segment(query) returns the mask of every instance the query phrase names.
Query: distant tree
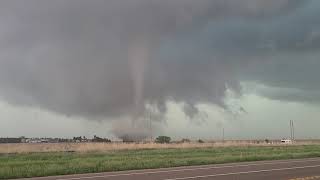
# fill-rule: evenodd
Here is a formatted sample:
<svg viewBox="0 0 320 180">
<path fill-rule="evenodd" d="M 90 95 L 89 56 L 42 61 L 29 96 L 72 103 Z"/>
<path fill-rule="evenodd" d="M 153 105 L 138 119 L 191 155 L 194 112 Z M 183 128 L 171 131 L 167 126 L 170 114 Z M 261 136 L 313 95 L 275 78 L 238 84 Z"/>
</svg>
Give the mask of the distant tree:
<svg viewBox="0 0 320 180">
<path fill-rule="evenodd" d="M 73 137 L 73 141 L 76 142 L 82 142 L 82 137 L 80 136 L 78 137 Z"/>
<path fill-rule="evenodd" d="M 93 137 L 92 142 L 104 142 L 108 143 L 112 141 L 106 138 L 101 138 L 95 135 L 94 134 L 94 139 Z"/>
<path fill-rule="evenodd" d="M 170 137 L 166 136 L 160 136 L 156 138 L 155 142 L 158 143 L 162 144 L 169 143 L 170 143 L 171 139 Z"/>
<path fill-rule="evenodd" d="M 21 143 L 21 139 L 19 138 L 0 138 L 0 143 Z"/>
<path fill-rule="evenodd" d="M 190 143 L 191 141 L 192 140 L 188 139 L 185 138 L 180 141 L 183 143 Z"/>
<path fill-rule="evenodd" d="M 204 143 L 204 141 L 200 139 L 199 138 L 198 143 Z"/>
</svg>

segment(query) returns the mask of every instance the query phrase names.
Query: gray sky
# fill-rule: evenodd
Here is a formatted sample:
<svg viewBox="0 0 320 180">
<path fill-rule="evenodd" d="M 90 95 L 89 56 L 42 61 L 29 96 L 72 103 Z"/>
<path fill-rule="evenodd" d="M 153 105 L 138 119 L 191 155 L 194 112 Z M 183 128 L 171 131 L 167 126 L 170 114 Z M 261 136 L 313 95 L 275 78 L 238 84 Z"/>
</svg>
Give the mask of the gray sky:
<svg viewBox="0 0 320 180">
<path fill-rule="evenodd" d="M 318 59 L 320 44 L 320 2 L 316 0 L 244 0 L 240 1 L 226 0 L 113 0 L 106 1 L 64 0 L 32 0 L 28 1 L 16 0 L 5 0 L 0 2 L 0 136 L 59 136 L 68 137 L 78 135 L 92 136 L 96 134 L 104 136 L 120 136 L 124 134 L 148 133 L 143 116 L 151 112 L 155 134 L 167 134 L 178 138 L 187 136 L 191 138 L 220 138 L 222 126 L 226 129 L 228 138 L 279 138 L 288 136 L 288 121 L 294 119 L 297 125 L 297 135 L 302 138 L 320 138 L 316 128 L 320 126 L 319 118 L 320 85 L 318 80 L 320 63 Z"/>
</svg>

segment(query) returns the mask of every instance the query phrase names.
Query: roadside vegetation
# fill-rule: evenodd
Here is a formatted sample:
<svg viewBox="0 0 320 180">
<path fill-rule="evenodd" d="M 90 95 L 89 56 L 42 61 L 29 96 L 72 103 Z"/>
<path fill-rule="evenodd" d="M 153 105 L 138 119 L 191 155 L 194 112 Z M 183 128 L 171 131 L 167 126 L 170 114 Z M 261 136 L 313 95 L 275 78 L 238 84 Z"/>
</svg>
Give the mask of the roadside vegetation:
<svg viewBox="0 0 320 180">
<path fill-rule="evenodd" d="M 270 146 L 260 147 L 256 146 L 238 147 L 193 148 L 185 149 L 155 149 L 125 150 L 98 152 L 88 152 L 84 153 L 76 152 L 62 152 L 40 153 L 0 154 L 0 179 L 19 178 L 26 177 L 47 176 L 71 174 L 88 173 L 112 171 L 118 171 L 138 169 L 160 168 L 181 166 L 200 165 L 223 163 L 233 162 L 266 160 L 285 159 L 316 157 L 320 157 L 320 145 L 307 145 L 303 146 Z"/>
</svg>

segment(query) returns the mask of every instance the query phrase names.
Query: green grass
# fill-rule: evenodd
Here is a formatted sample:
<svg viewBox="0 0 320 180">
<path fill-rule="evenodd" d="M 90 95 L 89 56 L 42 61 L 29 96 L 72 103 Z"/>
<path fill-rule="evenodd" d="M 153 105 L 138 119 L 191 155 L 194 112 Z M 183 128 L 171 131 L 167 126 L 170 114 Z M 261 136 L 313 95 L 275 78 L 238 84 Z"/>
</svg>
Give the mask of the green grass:
<svg viewBox="0 0 320 180">
<path fill-rule="evenodd" d="M 314 157 L 320 157 L 320 145 L 310 145 L 308 146 L 294 146 L 272 147 L 231 147 L 209 148 L 185 149 L 164 149 L 142 150 L 127 150 L 104 152 L 80 153 L 41 153 L 19 154 L 4 154 L 0 155 L 0 179 L 58 175 L 85 173 L 103 172 L 108 171 L 117 171 L 152 168 L 159 168 L 181 166 L 200 165 L 233 162 L 266 160 L 299 158 Z"/>
</svg>

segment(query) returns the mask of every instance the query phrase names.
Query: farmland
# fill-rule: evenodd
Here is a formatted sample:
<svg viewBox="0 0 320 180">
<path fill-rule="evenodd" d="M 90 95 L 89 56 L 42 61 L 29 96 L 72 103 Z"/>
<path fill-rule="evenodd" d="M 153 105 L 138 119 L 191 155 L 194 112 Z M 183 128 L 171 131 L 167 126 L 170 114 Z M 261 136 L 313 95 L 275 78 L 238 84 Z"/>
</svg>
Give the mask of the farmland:
<svg viewBox="0 0 320 180">
<path fill-rule="evenodd" d="M 248 145 L 238 146 L 209 146 L 207 143 L 199 145 L 203 147 L 193 147 L 189 145 L 178 144 L 176 148 L 172 145 L 163 145 L 165 147 L 159 148 L 161 145 L 154 145 L 146 144 L 150 147 L 138 148 L 132 144 L 133 147 L 125 149 L 117 149 L 113 148 L 101 150 L 92 151 L 84 150 L 80 151 L 48 152 L 36 152 L 2 153 L 0 156 L 0 179 L 43 176 L 101 172 L 112 171 L 119 171 L 137 169 L 141 169 L 160 168 L 182 166 L 199 165 L 233 162 L 252 161 L 282 159 L 302 158 L 313 157 L 320 157 L 320 145 L 276 145 L 272 146 L 268 145 L 252 146 Z M 130 144 L 125 145 L 130 147 Z M 180 147 L 185 146 L 185 148 Z"/>
</svg>

